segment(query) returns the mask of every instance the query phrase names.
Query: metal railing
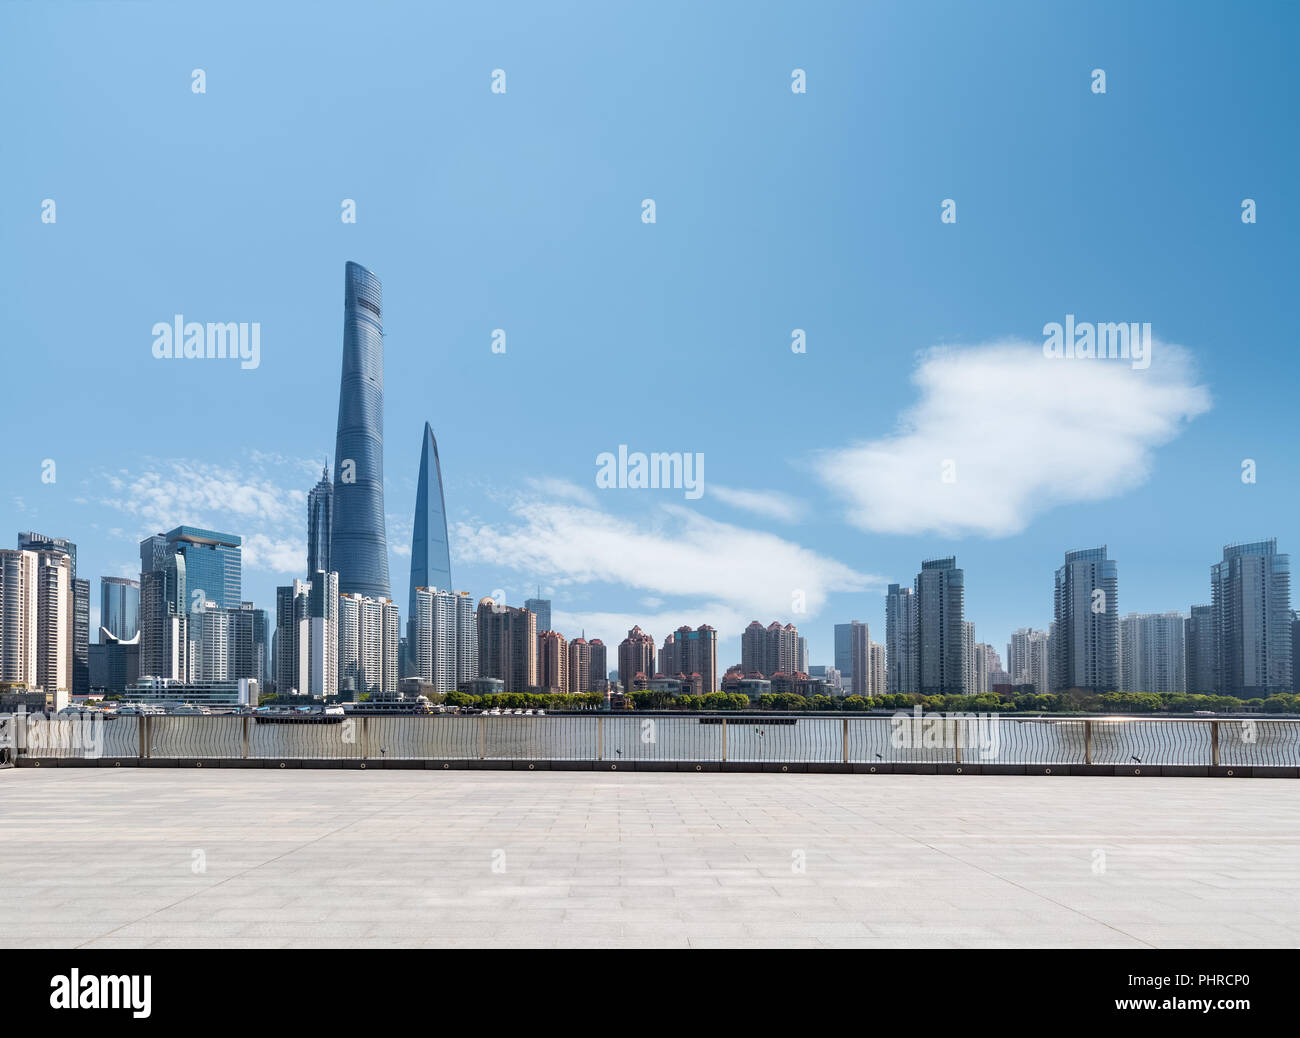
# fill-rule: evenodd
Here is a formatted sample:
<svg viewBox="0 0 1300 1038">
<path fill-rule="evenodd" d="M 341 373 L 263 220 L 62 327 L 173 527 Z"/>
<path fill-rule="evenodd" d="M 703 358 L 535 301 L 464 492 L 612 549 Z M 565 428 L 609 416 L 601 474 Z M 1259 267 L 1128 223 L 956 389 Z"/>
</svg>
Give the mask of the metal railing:
<svg viewBox="0 0 1300 1038">
<path fill-rule="evenodd" d="M 8 728 L 19 736 L 9 752 L 16 760 L 83 759 L 302 761 L 385 761 L 586 762 L 604 765 L 660 763 L 847 765 L 1063 766 L 1300 768 L 1300 719 L 1047 718 L 982 715 L 831 716 L 674 715 L 629 713 L 523 715 L 400 715 L 271 719 L 247 715 L 148 715 L 84 721 L 17 716 Z"/>
</svg>

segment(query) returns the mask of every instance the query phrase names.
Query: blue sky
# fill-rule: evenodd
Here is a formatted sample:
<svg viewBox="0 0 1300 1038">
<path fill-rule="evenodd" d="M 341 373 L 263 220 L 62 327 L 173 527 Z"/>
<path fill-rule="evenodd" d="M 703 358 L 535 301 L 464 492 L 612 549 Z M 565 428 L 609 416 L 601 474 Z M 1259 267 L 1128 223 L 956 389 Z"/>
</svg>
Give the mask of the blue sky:
<svg viewBox="0 0 1300 1038">
<path fill-rule="evenodd" d="M 134 573 L 139 537 L 188 522 L 246 537 L 245 596 L 274 611 L 274 589 L 305 567 L 305 496 L 335 442 L 345 260 L 370 266 L 385 284 L 387 512 L 395 599 L 404 604 L 421 428 L 432 422 L 443 461 L 457 587 L 519 602 L 541 584 L 562 631 L 616 642 L 638 621 L 659 639 L 682 621 L 719 627 L 724 666 L 739 658 L 738 633 L 750 619 L 794 621 L 809 640 L 812 662 L 830 662 L 833 623 L 864 619 L 883 643 L 883 584 L 912 581 L 922 558 L 954 553 L 966 571 L 968 620 L 1002 652 L 1011 629 L 1050 621 L 1052 574 L 1067 549 L 1107 543 L 1120 564 L 1120 611 L 1183 610 L 1208 598 L 1208 569 L 1225 542 L 1271 536 L 1296 547 L 1296 216 L 1286 179 L 1297 168 L 1295 6 L 1280 4 L 656 4 L 223 5 L 9 3 L 0 8 L 0 90 L 7 99 L 0 201 L 0 304 L 5 326 L 4 525 L 74 538 L 98 608 L 98 576 Z M 1085 321 L 1150 322 L 1157 342 L 1151 367 L 1042 358 L 1043 325 L 1072 313 Z M 154 359 L 151 327 L 179 312 L 191 320 L 261 322 L 261 365 Z M 702 452 L 707 492 L 597 489 L 595 457 L 618 449 Z M 1242 199 L 1256 200 L 1258 223 L 1241 223 Z M 357 223 L 341 223 L 342 199 L 356 200 Z M 791 93 L 794 68 L 806 70 L 807 94 Z M 943 199 L 956 201 L 957 223 L 940 222 Z M 1091 92 L 1093 68 L 1106 70 L 1106 94 Z M 807 353 L 790 350 L 794 328 L 807 331 Z M 656 223 L 641 222 L 643 198 L 656 200 Z M 507 331 L 506 353 L 490 351 L 495 328 Z M 207 93 L 191 92 L 194 68 L 205 70 Z M 1242 483 L 1242 460 L 1254 459 L 1258 481 Z M 506 94 L 489 90 L 496 68 L 506 71 Z"/>
</svg>

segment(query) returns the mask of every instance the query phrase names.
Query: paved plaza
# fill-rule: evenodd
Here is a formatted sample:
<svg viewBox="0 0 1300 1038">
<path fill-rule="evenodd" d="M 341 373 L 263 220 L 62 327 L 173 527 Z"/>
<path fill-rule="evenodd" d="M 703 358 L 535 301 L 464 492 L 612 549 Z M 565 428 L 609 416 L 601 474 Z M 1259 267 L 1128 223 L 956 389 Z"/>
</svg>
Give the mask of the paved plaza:
<svg viewBox="0 0 1300 1038">
<path fill-rule="evenodd" d="M 7 947 L 387 947 L 796 946 L 821 947 L 1300 946 L 1300 784 L 1295 781 L 1172 778 L 588 772 L 101 769 L 22 769 L 0 771 L 0 932 Z"/>
</svg>

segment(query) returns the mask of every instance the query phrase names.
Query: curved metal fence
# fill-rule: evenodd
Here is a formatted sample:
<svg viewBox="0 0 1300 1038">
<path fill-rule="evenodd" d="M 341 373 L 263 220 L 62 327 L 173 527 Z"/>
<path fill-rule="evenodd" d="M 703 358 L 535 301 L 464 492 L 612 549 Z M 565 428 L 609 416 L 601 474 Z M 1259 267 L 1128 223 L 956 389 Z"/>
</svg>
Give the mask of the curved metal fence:
<svg viewBox="0 0 1300 1038">
<path fill-rule="evenodd" d="M 381 715 L 367 716 L 155 715 L 109 718 L 93 714 L 0 717 L 0 748 L 33 758 L 282 759 L 337 761 L 393 760 L 718 763 L 843 765 L 938 764 L 1278 767 L 1300 767 L 1300 721 L 1275 719 L 1054 718 L 964 714 L 901 714 L 893 716 L 637 714 L 632 712 L 534 715 Z"/>
</svg>

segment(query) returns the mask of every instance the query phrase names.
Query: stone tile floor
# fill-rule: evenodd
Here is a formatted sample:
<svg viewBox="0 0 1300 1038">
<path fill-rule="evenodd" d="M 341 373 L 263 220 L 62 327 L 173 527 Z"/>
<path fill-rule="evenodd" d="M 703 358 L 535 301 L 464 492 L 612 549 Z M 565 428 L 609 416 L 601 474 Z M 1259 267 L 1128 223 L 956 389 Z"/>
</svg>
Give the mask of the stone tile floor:
<svg viewBox="0 0 1300 1038">
<path fill-rule="evenodd" d="M 0 773 L 0 938 L 6 947 L 596 946 L 929 947 L 1294 947 L 1300 944 L 1300 785 L 1293 781 L 1173 778 L 468 771 L 191 770 L 133 769 L 11 769 Z"/>
</svg>

